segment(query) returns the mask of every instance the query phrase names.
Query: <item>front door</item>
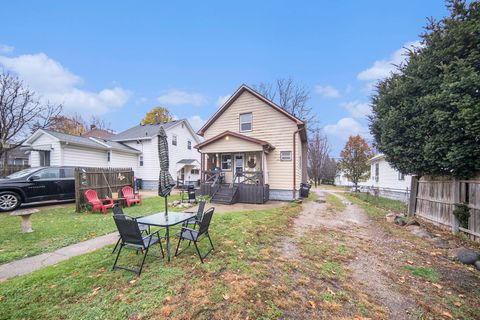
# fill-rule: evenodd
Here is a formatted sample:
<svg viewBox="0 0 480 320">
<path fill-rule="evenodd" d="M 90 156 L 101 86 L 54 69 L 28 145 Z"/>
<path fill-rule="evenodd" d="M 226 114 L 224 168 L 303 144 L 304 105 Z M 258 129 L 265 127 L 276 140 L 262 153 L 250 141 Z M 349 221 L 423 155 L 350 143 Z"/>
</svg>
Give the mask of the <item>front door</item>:
<svg viewBox="0 0 480 320">
<path fill-rule="evenodd" d="M 235 168 L 234 166 L 235 173 L 239 173 L 244 171 L 244 154 L 235 154 L 234 162 Z M 234 177 L 235 178 L 235 182 L 243 182 L 244 178 L 243 176 L 242 176 L 236 179 L 236 174 Z"/>
</svg>

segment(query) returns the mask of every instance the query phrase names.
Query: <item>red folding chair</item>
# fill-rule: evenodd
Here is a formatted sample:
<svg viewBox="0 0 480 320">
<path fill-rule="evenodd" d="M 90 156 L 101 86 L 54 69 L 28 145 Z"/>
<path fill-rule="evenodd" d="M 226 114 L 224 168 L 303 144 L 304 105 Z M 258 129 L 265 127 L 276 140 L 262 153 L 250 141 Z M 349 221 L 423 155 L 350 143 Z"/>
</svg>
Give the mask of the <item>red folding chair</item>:
<svg viewBox="0 0 480 320">
<path fill-rule="evenodd" d="M 124 186 L 121 190 L 122 191 L 123 199 L 124 197 L 127 204 L 127 207 L 130 207 L 132 203 L 139 203 L 141 206 L 142 202 L 142 198 L 140 194 L 139 194 L 136 196 L 132 187 L 128 186 Z"/>
<path fill-rule="evenodd" d="M 115 205 L 112 199 L 99 199 L 96 191 L 90 189 L 85 192 L 85 195 L 88 201 L 92 206 L 92 212 L 96 212 L 100 208 L 104 215 L 106 215 L 107 209 L 111 208 Z"/>
</svg>

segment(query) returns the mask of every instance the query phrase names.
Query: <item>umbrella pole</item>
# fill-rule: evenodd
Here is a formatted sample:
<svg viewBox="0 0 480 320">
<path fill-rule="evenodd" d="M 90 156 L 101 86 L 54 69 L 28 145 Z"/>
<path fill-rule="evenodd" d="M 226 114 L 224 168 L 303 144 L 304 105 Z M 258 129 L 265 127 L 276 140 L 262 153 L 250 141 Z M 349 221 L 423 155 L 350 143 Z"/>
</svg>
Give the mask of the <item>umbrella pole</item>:
<svg viewBox="0 0 480 320">
<path fill-rule="evenodd" d="M 165 200 L 165 213 L 168 214 L 168 204 L 167 197 L 169 196 L 165 196 L 164 198 Z"/>
</svg>

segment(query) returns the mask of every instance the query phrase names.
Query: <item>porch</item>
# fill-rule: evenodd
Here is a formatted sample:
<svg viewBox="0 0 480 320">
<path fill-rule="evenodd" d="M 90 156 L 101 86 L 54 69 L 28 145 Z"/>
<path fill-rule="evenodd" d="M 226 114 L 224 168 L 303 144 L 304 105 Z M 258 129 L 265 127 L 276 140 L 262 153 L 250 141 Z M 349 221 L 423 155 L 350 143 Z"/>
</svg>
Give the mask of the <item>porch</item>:
<svg viewBox="0 0 480 320">
<path fill-rule="evenodd" d="M 216 170 L 202 171 L 202 177 L 207 177 L 200 183 L 200 195 L 209 195 L 214 203 L 232 204 L 236 203 L 263 204 L 269 200 L 269 185 L 264 183 L 264 176 L 262 171 L 256 171 L 244 172 L 240 171 L 236 172 L 232 183 L 226 183 L 224 173 Z"/>
</svg>

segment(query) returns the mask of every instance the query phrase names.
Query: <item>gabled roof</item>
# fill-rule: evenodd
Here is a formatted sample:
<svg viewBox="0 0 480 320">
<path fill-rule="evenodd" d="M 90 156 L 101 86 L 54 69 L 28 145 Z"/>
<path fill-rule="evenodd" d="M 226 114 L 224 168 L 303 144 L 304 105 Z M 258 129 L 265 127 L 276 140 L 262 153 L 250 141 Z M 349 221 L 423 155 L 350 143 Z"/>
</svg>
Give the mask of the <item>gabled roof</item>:
<svg viewBox="0 0 480 320">
<path fill-rule="evenodd" d="M 67 134 L 46 129 L 39 129 L 31 136 L 24 142 L 24 145 L 30 145 L 38 137 L 42 134 L 46 134 L 65 144 L 70 144 L 87 147 L 104 150 L 114 150 L 132 153 L 141 153 L 140 151 L 120 143 L 113 141 L 102 139 L 95 138 L 91 138 Z"/>
<path fill-rule="evenodd" d="M 253 95 L 271 107 L 275 110 L 283 114 L 287 117 L 293 121 L 300 127 L 305 127 L 305 122 L 299 119 L 276 104 L 245 84 L 243 84 L 217 111 L 205 124 L 197 133 L 201 136 L 203 136 L 204 132 L 225 112 L 242 93 L 246 91 Z"/>
<path fill-rule="evenodd" d="M 194 148 L 199 149 L 209 144 L 219 140 L 225 137 L 230 136 L 238 138 L 247 141 L 258 144 L 262 146 L 266 149 L 271 150 L 275 149 L 275 147 L 268 142 L 263 140 L 258 139 L 237 133 L 229 131 L 226 131 L 222 133 L 194 146 Z"/>
<path fill-rule="evenodd" d="M 160 127 L 163 127 L 166 131 L 171 128 L 181 123 L 185 123 L 188 129 L 196 140 L 197 144 L 200 141 L 195 132 L 192 128 L 189 123 L 186 119 L 181 119 L 179 120 L 173 120 L 173 121 L 156 124 L 152 124 L 138 125 L 117 134 L 112 137 L 111 140 L 116 141 L 124 141 L 141 140 L 150 139 L 154 137 L 158 134 Z"/>
<path fill-rule="evenodd" d="M 383 153 L 379 153 L 381 154 L 378 154 L 374 156 L 367 161 L 368 164 L 369 162 L 369 164 L 375 161 L 385 158 L 385 155 Z"/>
<path fill-rule="evenodd" d="M 98 128 L 93 128 L 86 132 L 81 135 L 81 136 L 86 137 L 90 137 L 104 139 L 111 139 L 115 134 L 113 131 L 109 130 L 102 129 Z"/>
</svg>

